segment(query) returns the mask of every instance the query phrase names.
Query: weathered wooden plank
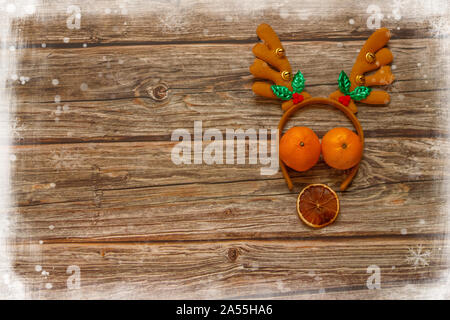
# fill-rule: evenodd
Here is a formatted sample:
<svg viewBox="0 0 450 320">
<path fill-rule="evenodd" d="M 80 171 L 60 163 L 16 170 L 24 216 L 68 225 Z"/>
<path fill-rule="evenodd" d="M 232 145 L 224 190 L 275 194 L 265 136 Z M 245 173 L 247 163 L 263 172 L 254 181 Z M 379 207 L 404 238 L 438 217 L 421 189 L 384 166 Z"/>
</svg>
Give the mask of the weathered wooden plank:
<svg viewBox="0 0 450 320">
<path fill-rule="evenodd" d="M 19 245 L 14 248 L 15 259 L 12 265 L 31 298 L 154 298 L 158 299 L 173 298 L 266 298 L 296 295 L 303 293 L 322 292 L 326 298 L 327 291 L 350 291 L 367 287 L 367 281 L 372 272 L 368 273 L 368 266 L 379 266 L 381 274 L 381 287 L 400 286 L 410 282 L 439 280 L 444 274 L 446 266 L 442 253 L 449 248 L 440 240 L 414 238 L 406 239 L 367 239 L 320 241 L 234 241 L 207 243 L 198 242 L 184 243 L 104 244 L 65 244 Z M 80 288 L 68 290 L 67 280 L 77 266 L 80 272 Z M 412 249 L 415 253 L 420 249 L 422 253 L 428 253 L 424 258 L 428 266 L 408 260 Z M 71 273 L 67 273 L 68 266 L 74 266 Z M 41 269 L 50 274 L 42 276 Z"/>
<path fill-rule="evenodd" d="M 361 286 L 345 290 L 338 288 L 305 292 L 297 293 L 293 293 L 286 296 L 281 294 L 273 298 L 275 299 L 292 300 L 321 300 L 325 299 L 330 300 L 409 300 L 413 299 L 418 300 L 448 300 L 450 297 L 448 274 L 437 281 L 432 279 L 421 281 L 416 281 L 405 283 L 383 283 L 381 290 L 367 290 L 367 287 Z"/>
<path fill-rule="evenodd" d="M 174 93 L 170 103 L 159 106 L 155 104 L 142 105 L 131 99 L 124 100 L 34 104 L 36 103 L 21 103 L 12 121 L 12 138 L 14 144 L 99 142 L 103 141 L 170 141 L 173 130 L 186 129 L 193 135 L 195 121 L 201 121 L 203 130 L 214 128 L 225 132 L 226 129 L 268 129 L 277 127 L 282 114 L 279 103 L 255 98 L 250 90 L 241 92 L 189 93 Z M 448 125 L 446 119 L 446 112 L 443 108 L 445 95 L 448 91 L 392 93 L 392 102 L 387 106 L 373 106 L 359 105 L 358 115 L 367 137 L 428 137 L 448 135 Z M 338 110 L 325 106 L 316 106 L 300 111 L 291 118 L 287 127 L 298 125 L 311 127 L 320 137 L 333 127 L 351 125 L 349 120 Z M 313 91 L 319 95 L 323 92 L 330 92 L 335 88 L 331 85 L 315 87 Z M 421 118 L 418 122 L 416 116 Z"/>
<path fill-rule="evenodd" d="M 172 0 L 166 1 L 133 1 L 125 3 L 113 3 L 107 0 L 96 1 L 94 5 L 88 1 L 75 2 L 71 0 L 63 0 L 56 3 L 46 0 L 37 5 L 37 15 L 15 21 L 13 27 L 23 43 L 39 45 L 43 43 L 50 45 L 100 44 L 203 41 L 252 41 L 256 39 L 255 30 L 258 23 L 265 22 L 273 25 L 284 40 L 361 38 L 367 37 L 372 32 L 369 28 L 376 28 L 376 21 L 380 19 L 380 25 L 392 29 L 394 36 L 413 39 L 424 37 L 433 37 L 446 31 L 441 28 L 446 23 L 445 3 L 410 1 L 400 2 L 387 5 L 378 4 L 368 0 L 358 1 L 349 6 L 337 0 L 323 2 L 311 0 L 303 1 L 300 7 L 296 1 L 281 2 L 276 0 L 264 1 L 229 1 L 225 3 L 219 0 L 187 1 Z M 74 8 L 68 14 L 68 7 L 76 4 L 80 9 L 80 24 L 77 30 Z M 69 38 L 69 43 L 64 42 L 64 38 Z"/>
<path fill-rule="evenodd" d="M 172 148 L 179 142 L 134 142 L 136 143 L 80 144 L 28 146 L 17 146 L 13 148 L 14 160 L 12 164 L 13 173 L 12 192 L 22 196 L 34 191 L 45 192 L 45 188 L 38 188 L 39 184 L 47 182 L 57 184 L 57 189 L 50 192 L 53 194 L 62 188 L 97 187 L 101 189 L 127 189 L 199 183 L 219 183 L 237 181 L 268 181 L 281 178 L 280 174 L 272 176 L 261 175 L 260 168 L 270 166 L 261 164 L 248 164 L 248 149 L 246 153 L 246 164 L 182 164 L 178 165 L 172 162 L 171 157 Z M 445 166 L 450 147 L 446 138 L 367 138 L 361 172 L 357 177 L 358 187 L 368 187 L 375 183 L 438 179 L 446 177 Z M 339 183 L 342 171 L 330 169 L 320 160 L 317 165 L 307 172 L 294 174 L 300 181 L 324 177 L 331 183 Z M 22 201 L 21 205 L 33 204 L 33 202 Z M 203 142 L 203 148 L 207 146 L 209 142 Z M 194 153 L 190 156 L 193 162 Z"/>
<path fill-rule="evenodd" d="M 443 192 L 444 180 L 448 179 L 445 168 L 449 146 L 445 138 L 369 138 L 367 142 L 365 154 L 360 171 L 348 192 L 341 193 L 342 215 L 336 224 L 320 231 L 312 230 L 300 223 L 295 210 L 296 193 L 307 183 L 326 183 L 337 189 L 344 176 L 338 171 L 330 169 L 322 162 L 308 172 L 294 174 L 295 192 L 289 193 L 280 173 L 273 176 L 261 176 L 260 165 L 174 165 L 169 158 L 173 142 L 122 143 L 26 146 L 16 147 L 12 179 L 12 191 L 18 204 L 16 219 L 16 238 L 37 240 L 70 238 L 79 241 L 98 239 L 124 240 L 128 239 L 218 239 L 249 237 L 302 237 L 322 234 L 333 235 L 423 233 L 440 233 L 445 231 L 444 219 L 446 196 Z"/>
<path fill-rule="evenodd" d="M 80 199 L 85 194 L 91 198 L 16 209 L 12 230 L 17 241 L 49 242 L 58 241 L 62 242 L 135 241 L 241 239 L 305 238 L 316 237 L 421 234 L 443 234 L 446 230 L 446 196 L 442 194 L 442 181 L 424 182 L 409 182 L 387 185 L 374 185 L 373 187 L 340 194 L 341 210 L 339 218 L 332 226 L 318 230 L 314 230 L 304 225 L 297 216 L 295 205 L 297 193 L 269 193 L 273 188 L 277 192 L 284 187 L 284 181 L 277 180 L 270 183 L 252 183 L 260 188 L 269 189 L 257 193 L 250 190 L 249 183 L 232 183 L 228 189 L 214 186 L 184 188 L 171 187 L 157 188 L 149 190 L 112 191 L 76 190 L 81 193 Z M 205 188 L 215 189 L 217 194 L 207 197 Z M 167 193 L 184 194 L 181 199 Z M 202 189 L 203 194 L 199 194 L 198 189 Z M 239 194 L 236 189 L 242 190 Z"/>
<path fill-rule="evenodd" d="M 194 120 L 202 120 L 205 128 L 247 127 L 276 126 L 281 114 L 279 103 L 256 97 L 250 89 L 253 80 L 248 70 L 252 57 L 250 45 L 235 45 L 231 47 L 222 45 L 96 48 L 63 50 L 54 50 L 50 53 L 26 49 L 17 74 L 30 76 L 30 81 L 23 85 L 18 81 L 8 83 L 14 88 L 17 99 L 14 129 L 15 142 L 20 143 L 97 141 L 167 139 L 172 130 L 192 124 Z M 414 130 L 422 135 L 445 134 L 447 127 L 441 106 L 448 84 L 437 75 L 448 67 L 441 54 L 441 43 L 437 40 L 421 40 L 412 44 L 403 40 L 393 43 L 397 80 L 389 89 L 393 99 L 388 107 L 361 105 L 359 116 L 366 130 L 382 130 L 387 133 L 403 129 Z M 316 96 L 326 96 L 337 88 L 335 78 L 341 69 L 350 70 L 357 50 L 362 43 L 345 42 L 342 48 L 331 42 L 309 42 L 310 50 L 304 50 L 303 44 L 295 43 L 287 45 L 293 63 L 300 66 L 307 79 L 307 91 Z M 296 119 L 311 118 L 320 130 L 341 124 L 345 117 L 336 115 L 339 111 L 325 112 L 306 110 Z M 167 99 L 158 100 L 159 95 L 165 87 L 169 87 Z M 410 114 L 420 114 L 421 120 L 419 124 Z M 331 65 L 336 65 L 334 74 L 330 73 Z M 87 84 L 87 90 L 82 90 L 83 83 Z M 55 79 L 59 80 L 56 86 L 51 82 Z M 330 65 L 324 63 L 331 58 Z M 211 65 L 217 66 L 212 71 Z"/>
<path fill-rule="evenodd" d="M 248 67 L 253 63 L 254 57 L 251 51 L 253 44 L 196 44 L 194 45 L 172 45 L 62 49 L 52 49 L 44 50 L 30 49 L 18 51 L 18 63 L 17 76 L 29 76 L 29 81 L 22 85 L 20 80 L 9 81 L 8 85 L 14 88 L 18 102 L 54 102 L 56 95 L 60 96 L 61 102 L 76 100 L 103 100 L 132 98 L 136 95 L 149 98 L 155 96 L 147 93 L 161 83 L 169 87 L 169 99 L 175 96 L 206 92 L 211 94 L 220 92 L 224 95 L 231 91 L 248 90 L 253 80 Z M 426 90 L 447 88 L 447 84 L 440 76 L 448 67 L 448 60 L 441 54 L 446 40 L 438 39 L 423 39 L 412 42 L 407 40 L 392 40 L 389 45 L 394 54 L 395 74 L 397 78 L 394 88 L 400 91 Z M 301 69 L 306 79 L 306 88 L 316 95 L 327 95 L 332 93 L 319 88 L 318 92 L 313 92 L 314 86 L 328 84 L 336 88 L 338 75 L 341 70 L 350 71 L 357 53 L 364 41 L 345 41 L 340 43 L 320 41 L 309 41 L 305 43 L 296 42 L 285 44 L 288 56 L 294 69 Z M 57 79 L 59 84 L 53 85 L 53 79 Z M 420 80 L 413 85 L 410 80 Z M 210 99 L 218 103 L 217 99 Z"/>
</svg>

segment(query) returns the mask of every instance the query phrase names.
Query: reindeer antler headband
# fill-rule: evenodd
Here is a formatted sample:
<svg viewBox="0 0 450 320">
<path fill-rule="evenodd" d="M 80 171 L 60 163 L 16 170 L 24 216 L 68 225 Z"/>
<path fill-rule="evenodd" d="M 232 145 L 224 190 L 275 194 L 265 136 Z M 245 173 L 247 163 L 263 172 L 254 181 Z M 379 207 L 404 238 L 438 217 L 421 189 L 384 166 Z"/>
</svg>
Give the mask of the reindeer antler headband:
<svg viewBox="0 0 450 320">
<path fill-rule="evenodd" d="M 293 75 L 291 67 L 279 38 L 270 26 L 266 24 L 260 24 L 256 30 L 258 37 L 265 43 L 257 43 L 253 48 L 253 52 L 256 58 L 250 70 L 255 77 L 271 81 L 276 84 L 260 81 L 255 82 L 252 87 L 253 92 L 261 96 L 283 99 L 282 108 L 284 112 L 278 127 L 280 134 L 288 120 L 296 111 L 310 105 L 319 104 L 332 106 L 343 112 L 352 121 L 363 146 L 364 144 L 364 134 L 360 123 L 355 115 L 357 108 L 354 101 L 358 101 L 369 104 L 387 104 L 390 100 L 389 94 L 385 91 L 373 91 L 370 87 L 380 85 L 386 85 L 393 82 L 394 77 L 388 64 L 392 62 L 393 56 L 390 50 L 385 47 L 390 38 L 390 33 L 388 29 L 384 28 L 379 29 L 372 34 L 365 43 L 358 55 L 349 77 L 342 70 L 338 79 L 338 89 L 327 98 L 311 97 L 311 95 L 304 91 L 304 78 L 300 71 Z M 359 163 L 349 170 L 350 172 L 339 188 L 344 191 L 352 181 L 359 168 Z M 289 189 L 293 187 L 291 179 L 284 163 L 280 161 L 282 172 Z M 365 74 L 378 69 L 374 74 L 365 76 Z"/>
</svg>

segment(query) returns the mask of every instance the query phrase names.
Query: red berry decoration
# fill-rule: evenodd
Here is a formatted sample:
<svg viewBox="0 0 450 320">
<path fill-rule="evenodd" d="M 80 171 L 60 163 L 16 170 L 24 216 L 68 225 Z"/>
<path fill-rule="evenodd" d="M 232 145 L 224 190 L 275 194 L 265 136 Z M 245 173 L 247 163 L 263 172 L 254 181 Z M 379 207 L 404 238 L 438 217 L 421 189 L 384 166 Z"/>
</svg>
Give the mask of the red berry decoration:
<svg viewBox="0 0 450 320">
<path fill-rule="evenodd" d="M 293 102 L 295 104 L 297 104 L 303 101 L 304 100 L 304 96 L 298 93 L 294 93 L 292 96 Z"/>
<path fill-rule="evenodd" d="M 346 96 L 340 96 L 338 100 L 339 100 L 339 102 L 345 106 L 348 106 L 350 102 L 351 99 L 349 95 L 344 95 Z"/>
</svg>

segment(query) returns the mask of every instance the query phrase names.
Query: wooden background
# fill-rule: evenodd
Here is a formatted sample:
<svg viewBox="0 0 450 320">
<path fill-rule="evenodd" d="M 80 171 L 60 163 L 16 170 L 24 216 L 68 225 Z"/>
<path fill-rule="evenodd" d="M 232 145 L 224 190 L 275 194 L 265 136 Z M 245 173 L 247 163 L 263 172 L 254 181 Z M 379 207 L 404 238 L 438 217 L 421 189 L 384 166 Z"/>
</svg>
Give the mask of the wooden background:
<svg viewBox="0 0 450 320">
<path fill-rule="evenodd" d="M 397 12 L 392 1 L 281 1 L 94 1 L 43 1 L 39 3 L 34 14 L 12 20 L 9 43 L 15 43 L 16 79 L 9 78 L 6 84 L 11 93 L 11 197 L 9 249 L 13 271 L 24 287 L 26 297 L 36 299 L 73 298 L 256 298 L 309 299 L 449 298 L 448 265 L 447 159 L 450 146 L 447 121 L 448 81 L 448 6 L 417 1 L 397 1 Z M 288 191 L 280 172 L 272 176 L 260 176 L 260 165 L 175 165 L 170 161 L 172 131 L 183 127 L 192 132 L 194 120 L 203 120 L 203 129 L 275 128 L 282 114 L 279 103 L 254 96 L 250 88 L 253 81 L 248 69 L 253 60 L 251 49 L 257 39 L 254 31 L 260 22 L 270 23 L 282 39 L 293 68 L 303 70 L 308 92 L 315 96 L 326 96 L 336 89 L 340 70 L 349 73 L 360 47 L 372 32 L 367 25 L 369 5 L 380 6 L 383 17 L 380 24 L 391 29 L 393 36 L 389 44 L 394 55 L 395 83 L 387 89 L 393 98 L 388 106 L 359 105 L 358 115 L 368 139 L 360 171 L 348 191 L 340 194 L 341 213 L 335 224 L 317 231 L 306 226 L 297 218 L 295 204 L 297 194 L 307 183 L 325 183 L 337 189 L 343 178 L 342 172 L 330 169 L 322 162 L 306 173 L 294 175 L 295 192 Z M 309 126 L 320 136 L 335 126 L 352 126 L 345 116 L 329 108 L 320 106 L 298 113 L 288 124 Z M 368 267 L 374 265 L 381 269 L 381 290 L 368 290 Z M 68 29 L 68 5 L 78 5 L 81 9 L 80 29 Z M 82 285 L 77 289 L 67 288 L 68 266 L 79 266 Z M 420 253 L 423 260 L 414 260 L 414 253 Z M 19 76 L 28 77 L 23 85 Z"/>
</svg>

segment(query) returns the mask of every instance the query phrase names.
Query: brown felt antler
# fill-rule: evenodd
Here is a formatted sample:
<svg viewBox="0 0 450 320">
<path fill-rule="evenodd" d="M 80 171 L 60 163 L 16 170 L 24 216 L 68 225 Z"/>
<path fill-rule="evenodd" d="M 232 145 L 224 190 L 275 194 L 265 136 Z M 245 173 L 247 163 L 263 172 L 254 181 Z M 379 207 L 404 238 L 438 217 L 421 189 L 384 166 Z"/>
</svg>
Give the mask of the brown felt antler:
<svg viewBox="0 0 450 320">
<path fill-rule="evenodd" d="M 257 29 L 256 32 L 258 36 L 264 43 L 257 43 L 253 48 L 253 52 L 256 58 L 252 66 L 250 66 L 250 71 L 254 77 L 268 80 L 278 85 L 287 87 L 290 90 L 292 90 L 292 71 L 291 66 L 286 56 L 284 47 L 282 45 L 277 35 L 271 27 L 267 24 L 260 24 Z M 264 81 L 256 81 L 252 87 L 254 93 L 264 97 L 273 98 L 277 98 L 271 88 L 272 84 Z M 293 105 L 293 100 L 289 100 L 282 103 L 283 110 L 287 109 Z M 303 91 L 302 94 L 305 99 L 310 98 L 309 94 Z"/>
<path fill-rule="evenodd" d="M 349 77 L 351 85 L 350 89 L 353 90 L 359 86 L 364 86 L 369 87 L 374 86 L 391 84 L 394 80 L 394 76 L 391 71 L 391 69 L 387 64 L 391 63 L 393 59 L 392 51 L 385 47 L 389 40 L 391 35 L 387 28 L 382 28 L 377 30 L 368 38 L 358 55 Z M 390 100 L 389 94 L 385 91 L 376 91 L 372 90 L 368 96 L 360 101 L 369 104 L 387 104 Z M 330 98 L 336 100 L 345 95 L 339 89 L 330 95 Z M 355 103 L 351 100 L 348 106 L 353 112 L 358 112 Z M 379 69 L 376 73 L 366 76 L 365 73 L 376 70 Z"/>
</svg>

